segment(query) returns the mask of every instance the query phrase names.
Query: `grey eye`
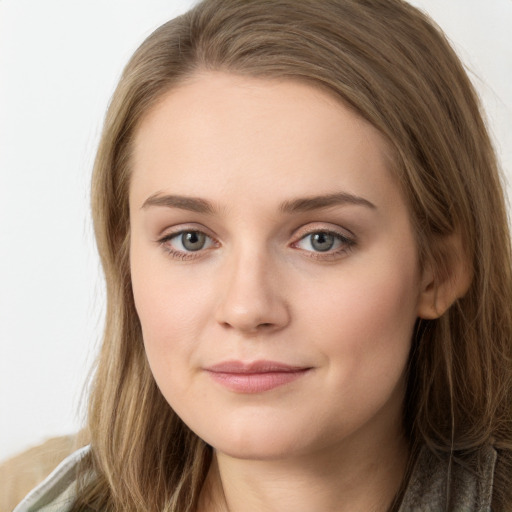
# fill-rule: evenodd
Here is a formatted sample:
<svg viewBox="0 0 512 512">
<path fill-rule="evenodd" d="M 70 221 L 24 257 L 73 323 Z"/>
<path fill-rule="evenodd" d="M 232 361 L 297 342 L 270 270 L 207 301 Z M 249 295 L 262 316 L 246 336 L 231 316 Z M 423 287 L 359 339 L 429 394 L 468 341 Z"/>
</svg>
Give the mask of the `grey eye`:
<svg viewBox="0 0 512 512">
<path fill-rule="evenodd" d="M 160 244 L 170 253 L 177 258 L 184 259 L 188 256 L 191 257 L 196 253 L 200 254 L 207 250 L 215 247 L 216 243 L 214 239 L 203 232 L 199 230 L 194 230 L 183 230 L 166 236 L 159 240 Z"/>
<path fill-rule="evenodd" d="M 318 232 L 310 235 L 310 243 L 312 248 L 316 251 L 321 252 L 325 252 L 331 250 L 334 246 L 336 241 L 336 237 L 332 234 L 327 232 Z"/>
<path fill-rule="evenodd" d="M 181 243 L 184 249 L 188 251 L 198 251 L 204 248 L 206 243 L 207 238 L 205 234 L 197 231 L 187 231 L 189 232 L 184 232 L 180 235 L 181 239 Z"/>
<path fill-rule="evenodd" d="M 340 234 L 334 232 L 318 230 L 310 233 L 302 237 L 299 241 L 294 244 L 295 247 L 313 253 L 329 253 L 331 254 L 340 249 L 346 248 L 350 247 L 353 243 L 350 239 Z"/>
</svg>

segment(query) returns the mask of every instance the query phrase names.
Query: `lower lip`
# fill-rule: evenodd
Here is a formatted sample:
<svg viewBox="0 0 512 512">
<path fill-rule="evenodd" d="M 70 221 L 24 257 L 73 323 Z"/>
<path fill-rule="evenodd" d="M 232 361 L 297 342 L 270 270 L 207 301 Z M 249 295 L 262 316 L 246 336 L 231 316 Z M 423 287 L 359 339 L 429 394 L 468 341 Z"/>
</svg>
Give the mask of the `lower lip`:
<svg viewBox="0 0 512 512">
<path fill-rule="evenodd" d="M 240 393 L 259 393 L 271 390 L 290 383 L 300 378 L 310 371 L 308 367 L 307 369 L 285 372 L 240 373 L 229 373 L 208 371 L 212 379 L 232 391 Z"/>
</svg>

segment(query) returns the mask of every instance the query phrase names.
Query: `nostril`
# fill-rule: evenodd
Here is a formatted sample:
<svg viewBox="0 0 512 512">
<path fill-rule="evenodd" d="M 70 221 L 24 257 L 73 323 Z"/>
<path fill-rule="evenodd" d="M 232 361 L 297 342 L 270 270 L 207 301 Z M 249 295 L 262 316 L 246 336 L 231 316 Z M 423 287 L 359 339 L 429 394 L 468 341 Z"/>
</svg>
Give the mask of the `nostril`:
<svg viewBox="0 0 512 512">
<path fill-rule="evenodd" d="M 260 328 L 265 328 L 272 327 L 273 324 L 271 323 L 262 323 L 257 326 Z"/>
</svg>

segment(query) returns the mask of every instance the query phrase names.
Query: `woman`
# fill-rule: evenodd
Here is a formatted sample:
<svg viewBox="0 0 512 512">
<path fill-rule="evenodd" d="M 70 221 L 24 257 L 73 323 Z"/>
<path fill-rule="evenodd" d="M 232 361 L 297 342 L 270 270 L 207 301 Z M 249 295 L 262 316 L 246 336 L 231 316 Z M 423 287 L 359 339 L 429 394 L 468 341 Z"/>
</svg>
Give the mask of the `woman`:
<svg viewBox="0 0 512 512">
<path fill-rule="evenodd" d="M 470 81 L 444 37 L 420 12 L 400 0 L 267 1 L 207 0 L 188 13 L 162 26 L 143 43 L 127 66 L 108 111 L 93 176 L 93 207 L 96 235 L 107 283 L 108 304 L 105 334 L 89 408 L 90 446 L 80 451 L 17 510 L 251 511 L 256 510 L 509 510 L 511 450 L 511 304 L 510 245 L 504 202 L 494 155 Z"/>
</svg>

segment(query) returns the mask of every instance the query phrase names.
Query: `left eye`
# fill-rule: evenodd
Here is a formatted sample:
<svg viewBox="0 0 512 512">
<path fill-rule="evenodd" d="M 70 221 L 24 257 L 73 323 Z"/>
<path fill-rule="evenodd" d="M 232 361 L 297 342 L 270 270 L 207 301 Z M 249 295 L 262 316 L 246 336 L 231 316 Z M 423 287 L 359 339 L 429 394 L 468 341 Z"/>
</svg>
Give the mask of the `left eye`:
<svg viewBox="0 0 512 512">
<path fill-rule="evenodd" d="M 294 246 L 307 251 L 318 252 L 326 252 L 338 249 L 339 248 L 344 245 L 349 245 L 350 241 L 341 235 L 327 231 L 316 231 L 318 232 L 310 233 L 299 240 Z"/>
<path fill-rule="evenodd" d="M 203 232 L 190 230 L 192 231 L 183 231 L 167 238 L 168 244 L 174 249 L 181 252 L 196 252 L 210 247 L 214 245 L 214 241 Z"/>
</svg>

